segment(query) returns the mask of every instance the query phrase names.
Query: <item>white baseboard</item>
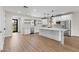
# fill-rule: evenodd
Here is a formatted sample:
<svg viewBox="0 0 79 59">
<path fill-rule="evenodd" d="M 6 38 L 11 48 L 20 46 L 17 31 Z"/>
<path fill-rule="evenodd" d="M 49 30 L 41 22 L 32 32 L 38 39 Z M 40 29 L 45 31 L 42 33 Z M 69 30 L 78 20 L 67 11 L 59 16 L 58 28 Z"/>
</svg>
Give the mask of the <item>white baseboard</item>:
<svg viewBox="0 0 79 59">
<path fill-rule="evenodd" d="M 79 36 L 79 35 L 73 34 L 70 36 Z"/>
<path fill-rule="evenodd" d="M 5 35 L 5 37 L 11 37 L 13 35 Z"/>
</svg>

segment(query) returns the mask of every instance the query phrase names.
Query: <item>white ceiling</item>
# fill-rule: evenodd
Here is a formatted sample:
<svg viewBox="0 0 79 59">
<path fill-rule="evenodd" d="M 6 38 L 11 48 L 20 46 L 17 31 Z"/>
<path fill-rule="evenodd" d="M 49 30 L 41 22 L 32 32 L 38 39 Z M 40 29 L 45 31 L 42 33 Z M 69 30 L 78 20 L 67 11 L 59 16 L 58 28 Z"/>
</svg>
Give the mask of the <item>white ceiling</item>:
<svg viewBox="0 0 79 59">
<path fill-rule="evenodd" d="M 18 13 L 20 14 L 33 16 L 38 17 L 43 17 L 44 15 L 44 13 L 51 13 L 52 10 L 54 10 L 53 14 L 56 15 L 57 14 L 69 12 L 79 12 L 79 6 L 28 6 L 28 8 L 24 8 L 23 6 L 4 6 L 5 10 L 9 12 Z"/>
</svg>

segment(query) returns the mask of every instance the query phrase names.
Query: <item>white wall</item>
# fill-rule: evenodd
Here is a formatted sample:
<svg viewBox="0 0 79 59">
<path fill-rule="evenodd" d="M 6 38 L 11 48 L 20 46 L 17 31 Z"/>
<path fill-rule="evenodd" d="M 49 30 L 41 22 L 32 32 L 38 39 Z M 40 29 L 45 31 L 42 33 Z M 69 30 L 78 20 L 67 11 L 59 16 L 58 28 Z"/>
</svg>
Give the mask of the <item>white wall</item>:
<svg viewBox="0 0 79 59">
<path fill-rule="evenodd" d="M 74 36 L 79 36 L 79 13 L 75 13 L 72 15 L 71 28 L 71 35 Z"/>
<path fill-rule="evenodd" d="M 11 16 L 13 16 L 7 13 L 5 16 L 5 18 L 6 24 L 5 22 L 6 26 L 5 24 L 6 29 L 5 34 L 7 36 L 11 36 L 12 34 L 12 23 Z"/>
<path fill-rule="evenodd" d="M 5 35 L 4 36 L 5 30 L 4 31 L 5 25 L 5 13 L 4 8 L 0 6 L 0 50 L 4 49 L 3 48 L 4 43 L 4 39 Z"/>
</svg>

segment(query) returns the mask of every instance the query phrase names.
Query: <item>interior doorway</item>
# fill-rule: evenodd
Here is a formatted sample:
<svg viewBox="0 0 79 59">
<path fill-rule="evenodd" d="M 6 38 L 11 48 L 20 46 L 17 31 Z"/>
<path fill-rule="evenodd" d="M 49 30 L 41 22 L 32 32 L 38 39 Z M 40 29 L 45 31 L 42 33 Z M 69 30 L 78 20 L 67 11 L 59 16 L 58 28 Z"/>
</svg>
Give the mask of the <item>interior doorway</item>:
<svg viewBox="0 0 79 59">
<path fill-rule="evenodd" d="M 18 19 L 12 19 L 13 28 L 13 32 L 18 32 Z"/>
</svg>

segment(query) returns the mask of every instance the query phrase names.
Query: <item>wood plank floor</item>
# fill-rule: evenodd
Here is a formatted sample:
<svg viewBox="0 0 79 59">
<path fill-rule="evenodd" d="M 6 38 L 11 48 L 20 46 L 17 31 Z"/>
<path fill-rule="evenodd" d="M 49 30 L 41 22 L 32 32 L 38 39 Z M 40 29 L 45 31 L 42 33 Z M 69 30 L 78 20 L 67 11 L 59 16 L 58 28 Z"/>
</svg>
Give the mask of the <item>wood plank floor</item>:
<svg viewBox="0 0 79 59">
<path fill-rule="evenodd" d="M 55 40 L 40 36 L 38 34 L 24 35 L 17 33 L 13 33 L 12 37 L 5 38 L 4 50 L 1 52 L 75 52 L 79 51 L 79 37 L 65 37 L 65 45 L 63 46 L 61 46 L 59 42 L 55 41 Z"/>
</svg>

